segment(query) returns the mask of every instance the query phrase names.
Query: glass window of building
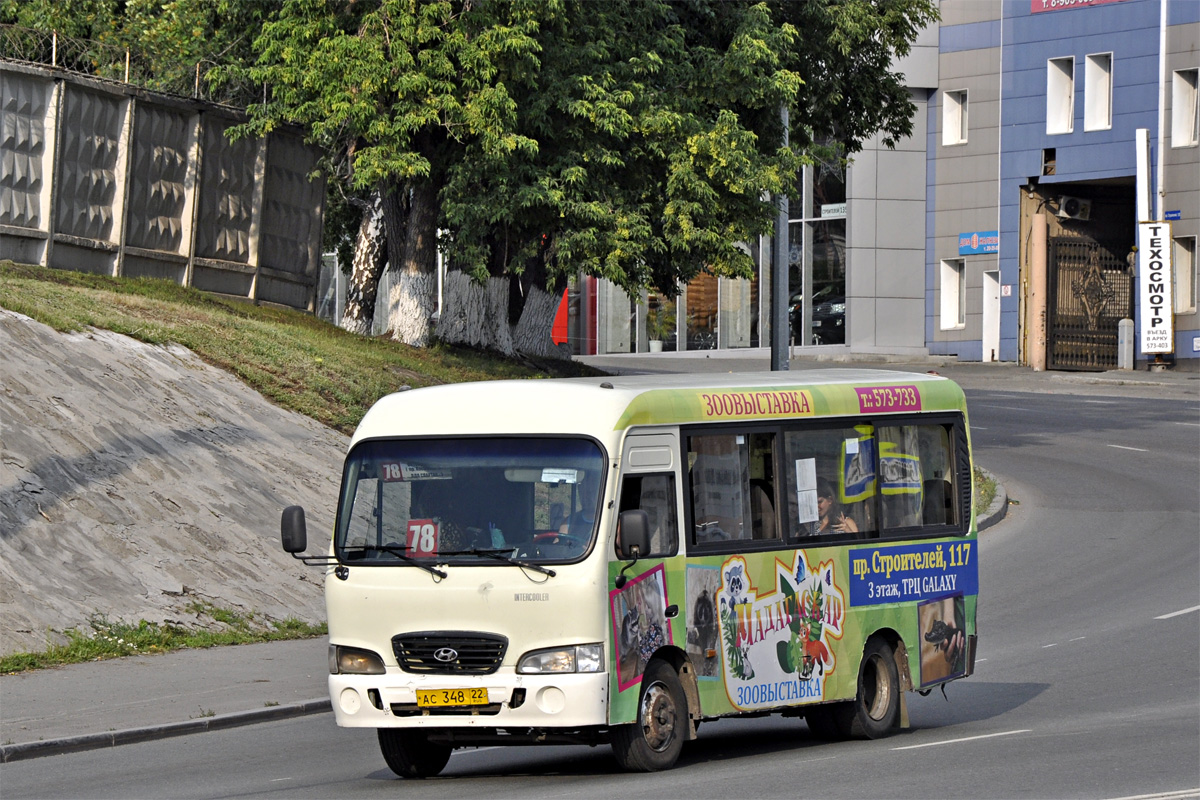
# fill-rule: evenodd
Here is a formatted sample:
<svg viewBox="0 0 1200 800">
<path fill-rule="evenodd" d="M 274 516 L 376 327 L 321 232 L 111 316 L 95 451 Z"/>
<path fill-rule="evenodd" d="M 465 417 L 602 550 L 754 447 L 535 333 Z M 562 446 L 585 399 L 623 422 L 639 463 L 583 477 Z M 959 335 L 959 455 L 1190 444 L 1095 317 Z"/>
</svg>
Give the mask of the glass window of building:
<svg viewBox="0 0 1200 800">
<path fill-rule="evenodd" d="M 1099 53 L 1086 56 L 1085 65 L 1085 122 L 1084 127 L 1086 131 L 1111 129 L 1112 123 L 1112 53 Z"/>
<path fill-rule="evenodd" d="M 789 312 L 793 341 L 799 345 L 842 344 L 846 342 L 847 309 L 846 298 L 846 171 L 836 156 L 805 169 L 799 187 L 790 199 L 789 230 Z"/>
<path fill-rule="evenodd" d="M 1172 80 L 1172 102 L 1171 147 L 1195 146 L 1200 142 L 1200 102 L 1198 102 L 1198 69 L 1175 70 Z"/>
<path fill-rule="evenodd" d="M 940 315 L 940 329 L 945 330 L 956 329 L 965 327 L 966 293 L 965 260 L 961 259 L 949 259 L 941 261 L 940 290 L 941 294 Z"/>
<path fill-rule="evenodd" d="M 1047 134 L 1061 134 L 1073 132 L 1074 96 L 1074 57 L 1052 58 L 1047 61 L 1046 128 Z"/>
<path fill-rule="evenodd" d="M 968 93 L 966 89 L 954 91 L 943 91 L 943 120 L 942 141 L 943 146 L 963 144 L 968 141 Z"/>
</svg>

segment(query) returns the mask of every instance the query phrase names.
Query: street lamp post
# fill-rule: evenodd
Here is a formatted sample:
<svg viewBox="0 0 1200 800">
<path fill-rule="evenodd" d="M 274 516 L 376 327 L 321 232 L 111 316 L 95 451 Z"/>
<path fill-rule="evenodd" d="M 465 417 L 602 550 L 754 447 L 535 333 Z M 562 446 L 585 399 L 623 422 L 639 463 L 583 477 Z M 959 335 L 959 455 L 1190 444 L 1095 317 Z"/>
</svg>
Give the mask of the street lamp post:
<svg viewBox="0 0 1200 800">
<path fill-rule="evenodd" d="M 776 197 L 777 211 L 772 267 L 771 316 L 771 371 L 785 371 L 789 369 L 788 351 L 789 325 L 787 316 L 788 308 L 788 196 L 782 192 Z M 783 147 L 789 146 L 789 112 L 786 104 L 781 104 L 780 112 L 783 134 Z"/>
</svg>

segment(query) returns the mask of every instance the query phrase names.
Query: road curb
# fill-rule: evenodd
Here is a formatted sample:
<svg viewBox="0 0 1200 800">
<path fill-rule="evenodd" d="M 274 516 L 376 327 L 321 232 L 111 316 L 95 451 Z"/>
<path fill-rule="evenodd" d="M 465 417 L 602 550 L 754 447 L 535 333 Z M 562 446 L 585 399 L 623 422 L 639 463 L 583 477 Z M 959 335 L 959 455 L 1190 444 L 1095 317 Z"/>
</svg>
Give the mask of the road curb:
<svg viewBox="0 0 1200 800">
<path fill-rule="evenodd" d="M 996 493 L 988 508 L 981 514 L 977 515 L 977 531 L 981 532 L 1001 521 L 1006 515 L 1008 504 L 1008 497 L 1006 489 L 996 476 L 984 468 L 976 466 L 976 469 L 996 484 Z"/>
<path fill-rule="evenodd" d="M 0 764 L 35 758 L 110 747 L 198 733 L 213 731 L 331 711 L 331 702 L 328 697 L 290 704 L 219 715 L 213 717 L 114 731 L 7 745 L 0 745 Z"/>
</svg>

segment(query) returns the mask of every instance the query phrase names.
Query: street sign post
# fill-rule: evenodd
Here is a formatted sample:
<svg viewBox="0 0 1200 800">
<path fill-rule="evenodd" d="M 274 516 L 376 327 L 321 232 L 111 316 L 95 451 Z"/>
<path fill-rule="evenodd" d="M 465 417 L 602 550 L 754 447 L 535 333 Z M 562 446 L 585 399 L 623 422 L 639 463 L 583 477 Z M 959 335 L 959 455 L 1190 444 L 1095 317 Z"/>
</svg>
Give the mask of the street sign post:
<svg viewBox="0 0 1200 800">
<path fill-rule="evenodd" d="M 1140 350 L 1145 354 L 1164 354 L 1173 352 L 1174 336 L 1174 308 L 1172 295 L 1171 238 L 1170 224 L 1165 222 L 1141 222 L 1138 226 L 1138 309 Z"/>
</svg>

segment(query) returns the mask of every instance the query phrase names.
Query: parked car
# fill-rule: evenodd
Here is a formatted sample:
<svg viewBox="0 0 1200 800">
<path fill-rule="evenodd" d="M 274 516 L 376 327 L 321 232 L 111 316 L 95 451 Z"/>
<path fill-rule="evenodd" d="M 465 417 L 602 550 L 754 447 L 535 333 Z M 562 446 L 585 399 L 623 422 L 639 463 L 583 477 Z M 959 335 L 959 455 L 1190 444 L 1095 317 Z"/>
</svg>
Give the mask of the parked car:
<svg viewBox="0 0 1200 800">
<path fill-rule="evenodd" d="M 792 332 L 798 343 L 827 344 L 845 342 L 844 320 L 845 316 L 845 300 L 841 287 L 830 284 L 815 292 L 813 301 L 811 337 L 806 343 L 797 333 L 801 325 L 803 297 L 802 293 L 793 294 L 789 301 L 789 315 Z"/>
<path fill-rule="evenodd" d="M 813 307 L 812 317 L 813 344 L 845 344 L 845 317 L 846 305 L 844 296 L 832 296 Z"/>
</svg>

